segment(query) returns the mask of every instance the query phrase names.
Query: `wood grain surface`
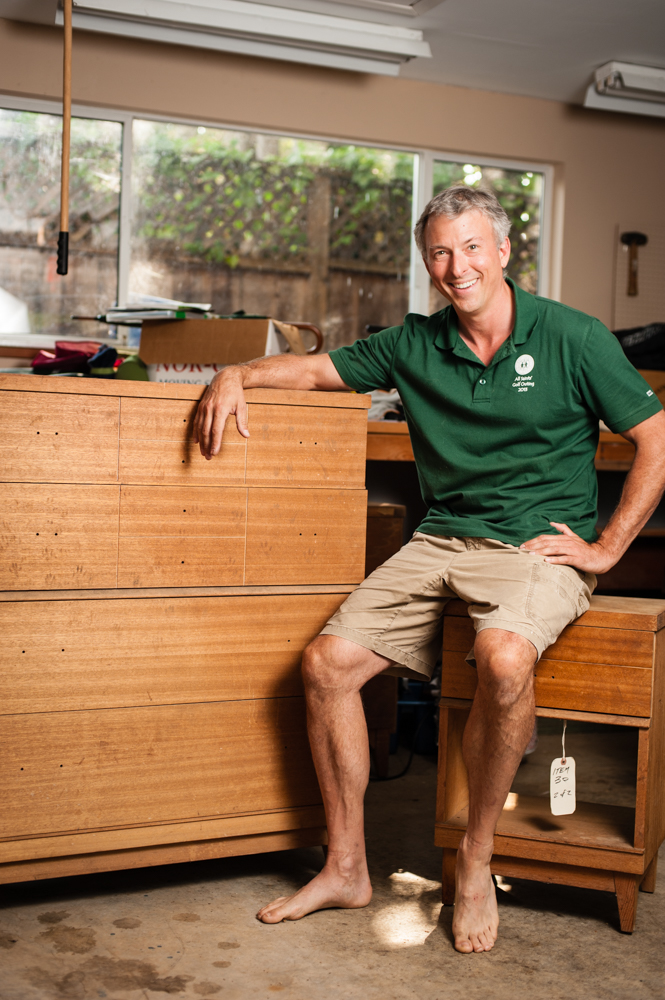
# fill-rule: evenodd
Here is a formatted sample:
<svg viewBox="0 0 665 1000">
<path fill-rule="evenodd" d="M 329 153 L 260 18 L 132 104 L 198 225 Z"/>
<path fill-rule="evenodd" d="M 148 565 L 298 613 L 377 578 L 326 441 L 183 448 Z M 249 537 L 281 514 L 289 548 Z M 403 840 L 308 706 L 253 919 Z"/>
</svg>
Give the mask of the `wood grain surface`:
<svg viewBox="0 0 665 1000">
<path fill-rule="evenodd" d="M 544 650 L 543 660 L 567 660 L 605 664 L 617 664 L 651 669 L 653 661 L 654 637 L 652 631 L 597 627 L 582 627 L 576 623 L 566 627 L 556 642 Z M 444 619 L 444 648 L 466 653 L 472 648 L 475 640 L 475 632 L 472 621 L 468 618 L 453 618 Z"/>
<path fill-rule="evenodd" d="M 566 660 L 543 659 L 535 666 L 535 697 L 537 706 L 591 713 L 604 713 L 610 715 L 627 715 L 649 719 L 651 710 L 652 669 Z M 463 653 L 443 651 L 442 696 L 449 698 L 470 699 L 474 697 L 477 684 L 477 671 L 465 661 Z"/>
<path fill-rule="evenodd" d="M 244 537 L 245 532 L 247 493 L 246 488 L 222 487 L 196 487 L 178 486 L 147 487 L 124 485 L 120 487 L 120 513 L 119 536 L 150 537 Z"/>
<path fill-rule="evenodd" d="M 197 445 L 192 441 L 192 421 L 197 406 L 189 401 L 168 400 L 123 399 L 121 404 L 119 472 L 121 482 L 129 484 L 159 484 L 206 485 L 243 484 L 245 478 L 246 440 L 237 431 L 234 418 L 229 417 L 226 423 L 220 453 L 209 461 L 203 458 Z"/>
<path fill-rule="evenodd" d="M 189 843 L 313 827 L 325 826 L 325 815 L 322 804 L 300 808 L 290 808 L 268 813 L 264 811 L 207 820 L 195 820 L 143 827 L 128 827 L 90 832 L 77 832 L 64 835 L 22 839 L 17 841 L 0 841 L 0 864 L 35 858 L 45 859 L 62 856 L 141 848 L 147 846 Z"/>
<path fill-rule="evenodd" d="M 0 487 L 0 586 L 4 589 L 86 588 L 115 587 L 117 582 L 117 535 L 119 500 L 119 487 L 111 485 L 28 484 L 2 483 Z"/>
<path fill-rule="evenodd" d="M 309 751 L 303 698 L 260 700 L 8 716 L 4 718 L 1 737 L 4 766 L 0 782 L 0 836 L 13 838 L 119 827 L 155 825 L 186 819 L 210 819 L 242 813 L 300 807 L 320 803 L 320 795 Z"/>
<path fill-rule="evenodd" d="M 0 591 L 0 603 L 11 603 L 39 601 L 107 600 L 111 598 L 141 599 L 148 598 L 211 597 L 238 596 L 262 596 L 292 594 L 321 594 L 338 593 L 345 596 L 357 588 L 352 584 L 306 585 L 285 585 L 228 587 L 151 588 L 87 590 L 31 591 Z"/>
<path fill-rule="evenodd" d="M 366 516 L 366 494 L 365 490 L 293 489 L 272 489 L 254 488 L 249 491 L 248 503 L 245 584 L 297 583 L 360 583 L 364 576 Z"/>
<path fill-rule="evenodd" d="M 314 638 L 346 597 L 346 593 L 329 594 L 90 600 L 5 603 L 0 605 L 0 630 L 3 636 L 3 660 L 0 678 L 0 710 L 1 714 L 67 712 L 106 708 L 289 697 L 302 694 L 300 663 L 303 647 Z"/>
<path fill-rule="evenodd" d="M 247 465 L 246 480 L 249 485 L 285 485 L 349 487 L 363 489 L 365 482 L 365 447 L 367 435 L 367 423 L 365 410 L 351 410 L 341 415 L 338 409 L 320 407 L 313 411 L 301 406 L 268 405 L 251 403 L 248 408 L 248 426 L 250 433 L 247 446 Z"/>
<path fill-rule="evenodd" d="M 628 807 L 601 804 L 578 801 L 575 813 L 567 816 L 552 816 L 550 809 L 549 797 L 513 795 L 510 808 L 504 808 L 497 825 L 497 836 L 523 838 L 533 841 L 567 844 L 579 847 L 599 848 L 624 851 L 640 854 L 633 846 L 634 810 Z M 445 821 L 444 825 L 451 828 L 466 828 L 468 817 L 466 807 Z"/>
<path fill-rule="evenodd" d="M 648 737 L 646 812 L 645 849 L 648 863 L 655 857 L 665 836 L 665 653 L 665 634 L 661 633 L 656 637 L 656 649 L 654 661 L 654 680 L 652 706 L 652 724 Z"/>
<path fill-rule="evenodd" d="M 0 865 L 0 884 L 138 868 L 147 866 L 172 864 L 259 853 L 290 850 L 298 848 L 327 844 L 327 830 L 322 826 L 278 832 L 174 844 L 34 860 Z"/>
<path fill-rule="evenodd" d="M 78 378 L 55 378 L 51 376 L 0 373 L 0 391 L 38 392 L 59 395 L 81 394 L 102 397 L 116 397 L 158 399 L 175 399 L 199 401 L 207 386 L 170 383 L 136 382 L 128 380 L 109 380 Z M 273 403 L 289 405 L 336 407 L 368 410 L 371 405 L 371 396 L 352 392 L 332 392 L 274 389 L 247 389 L 244 394 L 248 402 Z"/>
<path fill-rule="evenodd" d="M 5 482 L 114 483 L 118 481 L 118 435 L 119 401 L 113 398 L 97 398 L 86 395 L 7 391 L 0 398 L 2 409 L 2 433 L 0 437 L 0 480 Z M 9 378 L 30 379 L 34 377 L 21 375 Z M 58 378 L 57 383 L 70 380 Z"/>
<path fill-rule="evenodd" d="M 529 859 L 505 857 L 494 855 L 491 864 L 492 874 L 510 878 L 524 878 L 552 884 L 560 884 L 611 892 L 615 892 L 615 878 L 612 872 L 572 865 L 554 864 Z"/>
<path fill-rule="evenodd" d="M 170 587 L 242 585 L 244 577 L 245 532 L 247 492 L 245 488 L 221 487 L 150 487 L 122 486 L 120 504 L 120 535 L 118 551 L 118 586 L 123 587 Z"/>
<path fill-rule="evenodd" d="M 665 626 L 665 599 L 632 598 L 604 595 L 592 595 L 590 609 L 575 621 L 575 626 L 642 630 L 656 632 Z M 454 598 L 446 604 L 443 617 L 466 617 L 468 613 L 468 603 Z"/>
</svg>

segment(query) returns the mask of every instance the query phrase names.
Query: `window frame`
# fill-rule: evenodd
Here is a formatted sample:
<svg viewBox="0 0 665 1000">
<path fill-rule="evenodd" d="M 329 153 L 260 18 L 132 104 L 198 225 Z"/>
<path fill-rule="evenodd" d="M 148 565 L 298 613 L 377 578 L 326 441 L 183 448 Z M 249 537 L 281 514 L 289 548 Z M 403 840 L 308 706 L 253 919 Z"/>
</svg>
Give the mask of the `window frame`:
<svg viewBox="0 0 665 1000">
<path fill-rule="evenodd" d="M 412 211 L 412 229 L 432 194 L 434 162 L 443 161 L 542 173 L 543 182 L 538 268 L 538 294 L 558 301 L 560 297 L 563 217 L 563 186 L 556 183 L 554 166 L 548 163 L 492 157 L 369 140 L 318 135 L 291 130 L 186 117 L 123 110 L 77 103 L 72 103 L 72 116 L 118 122 L 123 125 L 121 152 L 117 299 L 120 306 L 126 305 L 129 287 L 130 259 L 133 134 L 133 120 L 143 120 L 234 131 L 260 133 L 274 136 L 339 144 L 350 144 L 413 154 L 414 160 Z M 412 235 L 410 250 L 409 295 L 409 311 L 427 314 L 429 306 L 429 278 Z M 62 116 L 62 103 L 57 101 L 0 94 L 0 108 Z"/>
</svg>

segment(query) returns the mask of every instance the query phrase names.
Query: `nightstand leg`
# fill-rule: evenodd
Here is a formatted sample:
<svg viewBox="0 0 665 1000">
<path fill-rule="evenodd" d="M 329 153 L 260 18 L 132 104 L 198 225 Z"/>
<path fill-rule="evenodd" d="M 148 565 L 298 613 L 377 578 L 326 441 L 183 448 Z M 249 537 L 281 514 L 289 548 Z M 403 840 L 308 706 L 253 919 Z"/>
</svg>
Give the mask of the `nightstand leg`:
<svg viewBox="0 0 665 1000">
<path fill-rule="evenodd" d="M 443 849 L 442 879 L 442 901 L 444 905 L 453 905 L 455 898 L 455 886 L 456 850 L 452 849 Z"/>
<path fill-rule="evenodd" d="M 640 877 L 623 873 L 615 873 L 615 890 L 617 898 L 621 932 L 632 933 L 634 927 L 637 905 Z"/>
<path fill-rule="evenodd" d="M 640 889 L 645 892 L 653 893 L 655 890 L 657 874 L 657 864 L 658 858 L 656 854 L 653 858 L 644 875 L 640 885 Z"/>
</svg>

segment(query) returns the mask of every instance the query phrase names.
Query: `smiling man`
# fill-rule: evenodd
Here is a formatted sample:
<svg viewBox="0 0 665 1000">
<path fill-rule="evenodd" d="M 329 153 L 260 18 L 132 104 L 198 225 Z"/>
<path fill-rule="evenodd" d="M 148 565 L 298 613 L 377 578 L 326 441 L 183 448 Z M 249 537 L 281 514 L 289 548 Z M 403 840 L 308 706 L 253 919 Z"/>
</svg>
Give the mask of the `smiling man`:
<svg viewBox="0 0 665 1000">
<path fill-rule="evenodd" d="M 403 324 L 323 356 L 267 358 L 223 370 L 203 395 L 194 430 L 206 459 L 219 452 L 226 416 L 234 412 L 240 433 L 248 436 L 243 388 L 261 387 L 365 391 L 396 388 L 402 399 L 428 514 L 411 540 L 351 595 L 305 652 L 303 663 L 310 741 L 327 814 L 329 849 L 324 870 L 293 896 L 277 899 L 257 914 L 266 923 L 297 919 L 321 907 L 364 907 L 371 899 L 363 833 L 363 800 L 369 773 L 369 756 L 360 689 L 370 678 L 384 671 L 421 680 L 430 678 L 441 646 L 441 618 L 446 601 L 456 596 L 468 602 L 477 637 L 468 658 L 478 669 L 478 688 L 464 736 L 464 756 L 469 778 L 469 822 L 458 852 L 454 932 L 456 949 L 462 952 L 490 951 L 498 933 L 498 914 L 490 867 L 495 827 L 534 724 L 534 665 L 565 626 L 588 608 L 596 577 L 616 563 L 657 506 L 665 485 L 665 415 L 653 392 L 624 356 L 616 339 L 599 321 L 565 306 L 525 293 L 503 276 L 510 255 L 509 220 L 493 194 L 457 186 L 431 200 L 416 226 L 415 237 L 434 285 L 452 304 L 431 317 L 408 315 Z M 599 418 L 636 445 L 636 456 L 617 509 L 600 536 L 596 536 L 596 479 L 594 465 Z"/>
</svg>

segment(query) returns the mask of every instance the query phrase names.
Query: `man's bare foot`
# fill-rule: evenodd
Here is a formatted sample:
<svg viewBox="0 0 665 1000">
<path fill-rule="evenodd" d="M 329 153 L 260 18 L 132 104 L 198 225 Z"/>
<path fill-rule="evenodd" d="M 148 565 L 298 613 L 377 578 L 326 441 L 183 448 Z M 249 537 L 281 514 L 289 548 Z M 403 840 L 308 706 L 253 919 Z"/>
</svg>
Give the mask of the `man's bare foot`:
<svg viewBox="0 0 665 1000">
<path fill-rule="evenodd" d="M 461 953 L 482 952 L 491 950 L 497 938 L 499 920 L 495 889 L 491 876 L 489 864 L 493 848 L 479 845 L 468 844 L 464 838 L 457 853 L 456 876 L 456 895 L 453 921 L 454 947 Z"/>
<path fill-rule="evenodd" d="M 330 851 L 325 867 L 315 878 L 293 895 L 280 897 L 261 909 L 257 914 L 258 919 L 266 923 L 276 923 L 286 920 L 297 920 L 314 911 L 329 908 L 360 908 L 368 905 L 372 896 L 372 890 L 366 867 L 354 868 L 347 873 L 341 869 Z"/>
</svg>

